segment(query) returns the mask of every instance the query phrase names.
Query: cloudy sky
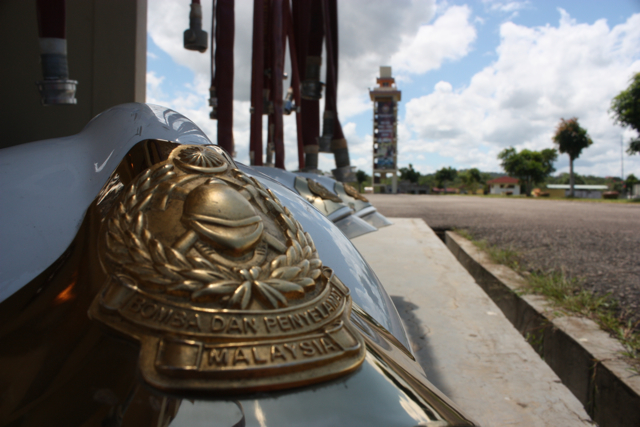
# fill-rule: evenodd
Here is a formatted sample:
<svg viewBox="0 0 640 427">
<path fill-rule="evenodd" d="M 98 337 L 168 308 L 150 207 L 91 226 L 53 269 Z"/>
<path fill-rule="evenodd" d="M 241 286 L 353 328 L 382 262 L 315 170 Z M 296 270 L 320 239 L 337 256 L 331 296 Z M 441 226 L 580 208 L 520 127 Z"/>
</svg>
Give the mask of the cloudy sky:
<svg viewBox="0 0 640 427">
<path fill-rule="evenodd" d="M 551 136 L 560 118 L 577 117 L 594 141 L 574 164 L 577 173 L 604 176 L 621 176 L 621 137 L 626 142 L 634 133 L 613 124 L 608 110 L 612 97 L 627 87 L 630 77 L 640 70 L 640 0 L 511 1 L 493 0 L 472 1 L 396 0 L 339 0 L 340 84 L 338 90 L 338 110 L 349 145 L 352 165 L 371 173 L 372 108 L 367 89 L 374 86 L 379 65 L 390 65 L 403 98 L 399 106 L 399 167 L 412 163 L 417 170 L 427 174 L 447 165 L 460 169 L 476 167 L 484 171 L 501 171 L 497 155 L 505 147 L 540 149 L 553 147 Z M 150 0 L 148 15 L 147 102 L 168 106 L 193 119 L 215 142 L 216 122 L 208 118 L 209 55 L 182 49 L 182 33 L 188 26 L 189 0 Z M 238 161 L 248 163 L 252 0 L 236 0 L 236 17 L 234 133 Z M 297 168 L 294 117 L 285 115 L 286 165 L 291 171 Z M 640 175 L 640 155 L 631 156 L 624 154 L 624 173 Z M 320 168 L 327 171 L 335 167 L 331 154 L 321 154 Z M 206 27 L 210 28 L 211 0 L 202 0 Z M 568 171 L 568 156 L 561 155 L 555 165 L 559 172 Z"/>
</svg>

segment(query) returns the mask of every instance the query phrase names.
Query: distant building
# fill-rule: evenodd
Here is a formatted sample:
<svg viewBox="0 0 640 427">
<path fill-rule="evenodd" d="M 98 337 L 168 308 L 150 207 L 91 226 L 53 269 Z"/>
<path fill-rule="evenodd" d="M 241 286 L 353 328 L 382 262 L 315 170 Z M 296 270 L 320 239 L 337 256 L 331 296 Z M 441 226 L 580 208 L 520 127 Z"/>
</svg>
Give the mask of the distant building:
<svg viewBox="0 0 640 427">
<path fill-rule="evenodd" d="M 407 180 L 399 181 L 397 192 L 407 194 L 430 194 L 430 189 L 428 185 L 420 185 L 416 183 L 413 183 Z"/>
<path fill-rule="evenodd" d="M 449 187 L 445 188 L 441 188 L 433 187 L 430 191 L 434 194 L 459 194 L 460 190 L 457 188 L 453 188 Z"/>
<path fill-rule="evenodd" d="M 521 195 L 520 190 L 519 179 L 507 176 L 503 176 L 486 182 L 490 187 L 490 194 L 501 195 Z"/>
<path fill-rule="evenodd" d="M 605 185 L 574 185 L 574 197 L 579 198 L 593 198 L 595 199 L 602 198 L 603 191 L 607 191 L 608 187 Z M 550 184 L 546 186 L 551 197 L 566 197 L 570 195 L 570 184 Z"/>
</svg>

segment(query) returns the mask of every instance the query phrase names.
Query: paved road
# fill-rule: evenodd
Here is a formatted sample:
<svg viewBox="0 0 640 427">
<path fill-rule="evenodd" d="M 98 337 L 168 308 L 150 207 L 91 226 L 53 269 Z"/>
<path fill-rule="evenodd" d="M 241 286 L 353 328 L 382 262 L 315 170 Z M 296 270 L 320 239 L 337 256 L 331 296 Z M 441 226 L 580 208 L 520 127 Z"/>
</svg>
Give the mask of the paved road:
<svg viewBox="0 0 640 427">
<path fill-rule="evenodd" d="M 553 200 L 496 198 L 463 196 L 399 195 L 366 195 L 380 212 L 389 217 L 412 217 L 423 218 L 432 229 L 466 228 L 477 238 L 485 239 L 492 244 L 512 248 L 521 253 L 525 264 L 530 269 L 566 271 L 570 276 L 582 278 L 584 288 L 601 294 L 610 293 L 617 299 L 630 317 L 640 321 L 640 204 L 616 204 Z"/>
</svg>

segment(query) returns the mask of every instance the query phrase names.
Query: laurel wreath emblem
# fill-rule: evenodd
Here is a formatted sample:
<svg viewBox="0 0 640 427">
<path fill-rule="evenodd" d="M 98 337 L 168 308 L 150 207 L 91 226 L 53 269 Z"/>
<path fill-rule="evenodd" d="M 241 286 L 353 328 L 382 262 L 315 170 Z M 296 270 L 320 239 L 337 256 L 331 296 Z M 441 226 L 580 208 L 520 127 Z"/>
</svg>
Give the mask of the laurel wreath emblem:
<svg viewBox="0 0 640 427">
<path fill-rule="evenodd" d="M 107 223 L 106 252 L 107 260 L 119 280 L 131 283 L 148 292 L 166 294 L 169 298 L 230 308 L 248 309 L 255 300 L 260 307 L 275 308 L 287 306 L 291 300 L 300 299 L 316 290 L 316 280 L 320 277 L 322 264 L 311 237 L 271 190 L 267 189 L 257 180 L 236 169 L 229 169 L 226 175 L 218 177 L 239 188 L 247 191 L 266 216 L 275 220 L 286 237 L 286 244 L 280 243 L 282 253 L 265 258 L 263 264 L 245 267 L 229 267 L 215 261 L 201 243 L 184 254 L 159 240 L 149 231 L 147 212 L 154 197 L 164 197 L 159 189 L 163 183 L 184 182 L 208 176 L 202 173 L 189 174 L 178 177 L 172 163 L 148 169 L 126 188 Z M 227 169 L 211 159 L 210 155 L 188 153 L 179 160 L 198 162 L 193 166 L 213 168 L 218 171 Z M 256 251 L 271 251 L 266 244 L 257 248 Z"/>
<path fill-rule="evenodd" d="M 307 178 L 307 182 L 310 190 L 312 193 L 325 200 L 329 200 L 338 203 L 342 203 L 342 199 L 338 196 L 330 191 L 320 183 L 310 178 Z"/>
<path fill-rule="evenodd" d="M 368 199 L 365 197 L 357 190 L 352 186 L 344 182 L 343 186 L 345 190 L 346 194 L 356 199 L 364 202 L 368 202 Z"/>
</svg>

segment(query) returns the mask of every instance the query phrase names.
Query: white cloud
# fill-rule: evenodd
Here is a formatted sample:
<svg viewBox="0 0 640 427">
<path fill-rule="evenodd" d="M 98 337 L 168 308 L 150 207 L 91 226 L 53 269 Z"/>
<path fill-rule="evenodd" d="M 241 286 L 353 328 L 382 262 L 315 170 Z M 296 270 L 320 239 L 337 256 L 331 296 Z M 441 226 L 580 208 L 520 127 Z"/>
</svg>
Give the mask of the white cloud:
<svg viewBox="0 0 640 427">
<path fill-rule="evenodd" d="M 383 0 L 351 0 L 338 2 L 339 12 L 339 84 L 338 93 L 340 117 L 343 122 L 356 115 L 371 109 L 371 102 L 368 95 L 368 88 L 374 86 L 380 65 L 390 65 L 394 67 L 394 74 L 398 65 L 394 59 L 394 54 L 402 49 L 406 42 L 416 37 L 423 25 L 429 22 L 435 14 L 435 0 L 407 0 L 390 2 Z"/>
<path fill-rule="evenodd" d="M 604 19 L 591 24 L 577 24 L 564 10 L 560 10 L 560 21 L 557 27 L 550 26 L 530 28 L 507 22 L 500 26 L 501 41 L 497 51 L 498 59 L 475 75 L 467 87 L 455 90 L 445 82 L 439 82 L 431 94 L 407 102 L 406 125 L 415 135 L 407 148 L 418 152 L 436 151 L 441 155 L 453 157 L 462 167 L 474 166 L 490 170 L 499 170 L 496 153 L 508 146 L 535 149 L 552 147 L 551 136 L 560 118 L 578 117 L 582 126 L 588 130 L 595 144 L 584 151 L 576 163 L 578 173 L 606 175 L 619 173 L 620 158 L 619 143 L 622 129 L 614 125 L 607 111 L 612 97 L 627 86 L 629 77 L 640 70 L 640 14 L 632 16 L 624 23 L 610 29 Z M 568 160 L 560 156 L 557 167 L 565 171 Z M 637 170 L 640 166 L 637 156 L 628 160 Z"/>
<path fill-rule="evenodd" d="M 452 92 L 452 85 L 449 83 L 445 81 L 439 81 L 434 87 L 435 92 L 445 93 L 449 93 Z"/>
<path fill-rule="evenodd" d="M 486 7 L 493 11 L 496 11 L 508 13 L 513 13 L 525 8 L 528 7 L 529 3 L 528 1 L 513 1 L 491 0 L 482 0 Z"/>
<path fill-rule="evenodd" d="M 457 60 L 467 55 L 471 47 L 472 42 L 476 39 L 476 31 L 474 27 L 469 21 L 471 10 L 466 6 L 453 6 L 449 8 L 431 25 L 422 25 L 417 33 L 405 36 L 402 46 L 391 58 L 391 62 L 398 71 L 416 74 L 422 74 L 430 70 L 439 68 L 445 60 Z"/>
<path fill-rule="evenodd" d="M 166 95 L 162 92 L 161 85 L 164 79 L 164 76 L 157 76 L 156 72 L 152 71 L 146 73 L 146 100 L 148 103 L 159 104 L 159 101 L 166 98 Z"/>
</svg>

